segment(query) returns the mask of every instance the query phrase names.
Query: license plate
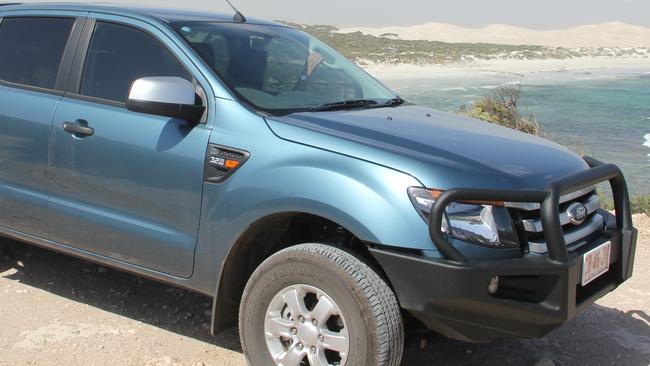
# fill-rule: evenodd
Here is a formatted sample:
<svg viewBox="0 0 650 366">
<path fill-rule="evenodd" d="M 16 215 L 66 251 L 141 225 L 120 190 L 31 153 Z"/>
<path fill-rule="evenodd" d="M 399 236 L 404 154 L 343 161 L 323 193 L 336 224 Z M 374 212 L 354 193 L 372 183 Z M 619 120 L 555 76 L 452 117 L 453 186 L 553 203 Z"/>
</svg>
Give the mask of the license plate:
<svg viewBox="0 0 650 366">
<path fill-rule="evenodd" d="M 602 245 L 588 252 L 583 256 L 582 277 L 581 285 L 585 286 L 609 270 L 611 251 L 611 242 L 607 242 Z"/>
</svg>

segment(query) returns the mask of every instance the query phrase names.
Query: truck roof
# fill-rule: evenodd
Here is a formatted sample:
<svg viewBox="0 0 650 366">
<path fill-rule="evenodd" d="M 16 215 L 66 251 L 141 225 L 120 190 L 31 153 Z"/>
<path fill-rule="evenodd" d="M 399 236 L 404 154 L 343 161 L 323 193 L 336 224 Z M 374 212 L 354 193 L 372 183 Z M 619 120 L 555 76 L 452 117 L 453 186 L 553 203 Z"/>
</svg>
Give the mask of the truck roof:
<svg viewBox="0 0 650 366">
<path fill-rule="evenodd" d="M 126 4 L 103 3 L 48 2 L 46 3 L 0 3 L 0 10 L 61 10 L 76 11 L 99 12 L 136 17 L 144 17 L 153 18 L 164 22 L 195 21 L 235 23 L 233 16 L 235 14 L 228 14 L 213 12 L 209 10 L 204 11 L 198 10 L 183 10 L 170 8 L 158 7 L 135 6 Z M 247 17 L 246 23 L 251 24 L 281 26 L 288 27 L 280 23 L 250 18 Z"/>
</svg>

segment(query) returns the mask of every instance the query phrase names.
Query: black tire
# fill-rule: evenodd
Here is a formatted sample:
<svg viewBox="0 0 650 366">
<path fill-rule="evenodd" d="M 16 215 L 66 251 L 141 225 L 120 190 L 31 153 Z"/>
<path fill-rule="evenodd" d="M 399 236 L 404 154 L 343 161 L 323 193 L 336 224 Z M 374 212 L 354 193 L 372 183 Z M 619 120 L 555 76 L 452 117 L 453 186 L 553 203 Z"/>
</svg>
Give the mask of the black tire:
<svg viewBox="0 0 650 366">
<path fill-rule="evenodd" d="M 350 253 L 328 245 L 318 244 L 301 244 L 280 251 L 263 262 L 253 273 L 247 284 L 242 297 L 239 313 L 239 326 L 242 348 L 249 364 L 255 366 L 267 366 L 276 364 L 273 360 L 266 341 L 265 328 L 266 315 L 272 300 L 287 287 L 307 285 L 319 289 L 336 303 L 345 322 L 349 341 L 349 350 L 346 354 L 345 366 L 398 366 L 401 360 L 404 338 L 403 324 L 399 304 L 393 292 L 383 279 L 370 267 Z"/>
</svg>

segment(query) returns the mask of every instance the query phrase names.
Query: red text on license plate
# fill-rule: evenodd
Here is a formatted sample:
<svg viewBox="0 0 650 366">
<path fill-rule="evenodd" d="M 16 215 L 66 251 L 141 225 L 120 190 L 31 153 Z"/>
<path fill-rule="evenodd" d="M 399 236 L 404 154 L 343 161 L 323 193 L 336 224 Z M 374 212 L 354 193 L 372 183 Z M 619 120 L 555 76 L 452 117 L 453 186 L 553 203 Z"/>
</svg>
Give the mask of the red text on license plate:
<svg viewBox="0 0 650 366">
<path fill-rule="evenodd" d="M 582 275 L 582 279 L 581 283 L 583 287 L 608 271 L 609 270 L 611 251 L 611 242 L 607 242 L 586 253 L 583 257 Z"/>
</svg>

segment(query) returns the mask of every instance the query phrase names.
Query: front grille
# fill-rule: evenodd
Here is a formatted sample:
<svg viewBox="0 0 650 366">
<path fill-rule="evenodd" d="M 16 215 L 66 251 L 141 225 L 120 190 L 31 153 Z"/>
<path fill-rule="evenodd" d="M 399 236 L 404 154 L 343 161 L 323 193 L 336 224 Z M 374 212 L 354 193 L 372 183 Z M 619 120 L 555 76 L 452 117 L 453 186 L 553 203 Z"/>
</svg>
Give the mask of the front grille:
<svg viewBox="0 0 650 366">
<path fill-rule="evenodd" d="M 566 244 L 569 249 L 575 249 L 594 237 L 602 234 L 604 226 L 604 219 L 599 213 L 600 201 L 593 186 L 589 188 L 567 194 L 561 198 L 558 212 Z M 518 218 L 519 232 L 525 236 L 524 241 L 528 244 L 528 248 L 531 253 L 544 254 L 548 252 L 543 230 L 540 214 L 540 204 L 517 204 L 510 207 Z M 571 222 L 570 216 L 567 211 L 570 206 L 577 202 L 582 203 L 587 210 L 587 218 L 581 223 L 577 225 Z"/>
</svg>

